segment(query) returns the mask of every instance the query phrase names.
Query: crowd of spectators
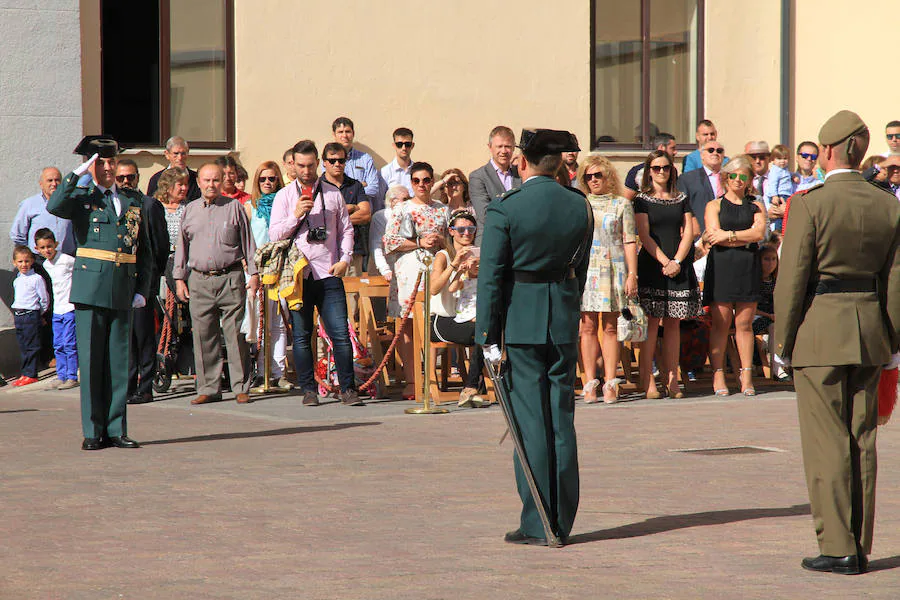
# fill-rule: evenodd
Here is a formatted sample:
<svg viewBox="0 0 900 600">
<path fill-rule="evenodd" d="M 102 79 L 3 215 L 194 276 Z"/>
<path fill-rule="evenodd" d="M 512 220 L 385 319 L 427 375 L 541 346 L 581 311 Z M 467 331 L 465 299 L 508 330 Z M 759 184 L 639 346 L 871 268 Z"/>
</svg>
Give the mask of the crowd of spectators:
<svg viewBox="0 0 900 600">
<path fill-rule="evenodd" d="M 331 343 L 343 403 L 360 405 L 348 321 L 353 322 L 357 309 L 346 301 L 341 277 L 379 274 L 391 284 L 386 314 L 396 318 L 405 313 L 423 263 L 433 262 L 431 338 L 473 348 L 475 289 L 485 208 L 491 201 L 519 185 L 515 132 L 499 125 L 487 134 L 488 162 L 468 174 L 453 165 L 437 175 L 431 164 L 414 159 L 414 131 L 402 126 L 392 132 L 393 158 L 379 170 L 370 155 L 354 147 L 355 124 L 343 116 L 332 122 L 333 138 L 320 149 L 307 139 L 255 167 L 252 179 L 234 156 L 223 156 L 195 171 L 187 167 L 189 144 L 178 135 L 166 141 L 167 166 L 149 178 L 146 201 L 157 279 L 167 274 L 159 294 L 173 287 L 184 302 L 192 296 L 186 281 L 194 275 L 233 271 L 241 290 L 253 286 L 255 249 L 290 239 L 306 261 L 302 269 L 302 296 L 296 304 L 266 298 L 269 314 L 273 356 L 271 375 L 279 388 L 299 387 L 308 406 L 319 403 L 313 362 L 314 308 Z M 585 402 L 614 402 L 619 399 L 617 319 L 628 307 L 639 308 L 649 325 L 639 360 L 639 386 L 647 398 L 682 397 L 679 376 L 681 339 L 684 322 L 705 321 L 714 394 L 729 395 L 725 370 L 739 371 L 742 394 L 754 395 L 754 357 L 762 353 L 774 362 L 777 379 L 790 379 L 767 345 L 775 318 L 771 297 L 777 275 L 778 247 L 791 196 L 820 184 L 824 177 L 817 165 L 819 146 L 811 141 L 800 142 L 794 154 L 784 145 L 751 139 L 738 156 L 728 157 L 712 120 L 701 120 L 696 129 L 697 148 L 686 155 L 677 169 L 678 142 L 673 135 L 659 131 L 652 139 L 649 156 L 629 169 L 623 181 L 604 153 L 566 152 L 556 180 L 587 195 L 595 221 L 587 283 L 582 301 L 581 342 Z M 60 386 L 77 386 L 77 370 L 72 367 L 73 332 L 67 318 L 66 265 L 75 248 L 70 222 L 47 213 L 46 202 L 62 179 L 59 169 L 47 166 L 38 177 L 39 192 L 21 202 L 10 232 L 17 270 L 15 309 L 23 357 L 23 378 L 35 379 L 41 336 L 51 320 Z M 196 357 L 220 353 L 210 332 L 225 328 L 234 384 L 244 394 L 252 382 L 236 366 L 246 354 L 244 344 L 256 342 L 260 304 L 255 294 L 227 299 L 227 290 L 210 290 L 215 317 L 198 313 L 193 323 Z M 130 395 L 133 402 L 148 402 L 157 340 L 151 305 L 135 318 Z M 900 197 L 900 120 L 886 125 L 887 154 L 866 159 L 862 175 Z M 481 354 L 471 349 L 460 406 L 484 405 Z M 218 396 L 220 363 L 206 357 L 208 364 L 198 364 L 200 396 Z M 408 399 L 415 396 L 411 333 L 406 328 L 399 342 Z M 117 164 L 116 185 L 140 190 L 137 164 L 123 157 Z M 232 263 L 211 269 L 198 263 L 203 243 L 217 252 L 237 249 Z M 725 347 L 733 334 L 740 364 L 729 364 Z M 296 380 L 288 380 L 287 346 L 292 345 Z M 241 235 L 216 230 L 217 218 Z M 213 218 L 199 206 L 220 207 Z"/>
</svg>

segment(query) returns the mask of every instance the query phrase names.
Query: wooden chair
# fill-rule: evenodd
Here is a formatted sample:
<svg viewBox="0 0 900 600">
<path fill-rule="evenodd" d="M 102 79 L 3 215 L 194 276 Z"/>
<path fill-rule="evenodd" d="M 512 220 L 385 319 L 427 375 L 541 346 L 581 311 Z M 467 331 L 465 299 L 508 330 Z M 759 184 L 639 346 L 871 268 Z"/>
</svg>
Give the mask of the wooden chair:
<svg viewBox="0 0 900 600">
<path fill-rule="evenodd" d="M 380 297 L 388 298 L 390 293 L 389 282 L 381 276 L 372 275 L 360 277 L 344 277 L 345 294 L 358 294 L 359 321 L 356 325 L 360 342 L 363 346 L 371 348 L 371 356 L 376 366 L 380 364 L 384 357 L 383 350 L 377 332 L 378 328 L 372 303 L 372 298 Z M 381 372 L 381 380 L 385 386 L 390 385 L 390 377 L 386 369 Z"/>
</svg>

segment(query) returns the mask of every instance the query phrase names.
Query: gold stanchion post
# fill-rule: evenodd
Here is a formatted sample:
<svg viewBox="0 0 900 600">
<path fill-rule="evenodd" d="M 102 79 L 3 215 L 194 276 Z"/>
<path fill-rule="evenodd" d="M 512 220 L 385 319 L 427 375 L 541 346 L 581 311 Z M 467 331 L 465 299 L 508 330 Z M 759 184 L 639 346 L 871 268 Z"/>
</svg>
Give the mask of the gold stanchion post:
<svg viewBox="0 0 900 600">
<path fill-rule="evenodd" d="M 424 304 L 423 311 L 424 315 L 423 324 L 423 365 L 424 369 L 423 386 L 423 408 L 409 408 L 405 410 L 405 414 L 445 414 L 450 412 L 446 409 L 432 406 L 430 396 L 431 359 L 430 324 L 430 303 L 431 299 L 430 286 L 430 276 L 433 257 L 429 252 L 424 251 L 421 260 L 424 266 Z"/>
<path fill-rule="evenodd" d="M 261 335 L 262 342 L 261 347 L 264 353 L 263 368 L 263 385 L 251 389 L 251 393 L 258 394 L 281 393 L 285 391 L 280 388 L 274 388 L 270 386 L 271 362 L 271 354 L 272 350 L 270 340 L 270 317 L 268 307 L 268 291 L 267 286 L 262 285 L 262 297 L 260 309 L 263 317 L 263 331 Z"/>
</svg>

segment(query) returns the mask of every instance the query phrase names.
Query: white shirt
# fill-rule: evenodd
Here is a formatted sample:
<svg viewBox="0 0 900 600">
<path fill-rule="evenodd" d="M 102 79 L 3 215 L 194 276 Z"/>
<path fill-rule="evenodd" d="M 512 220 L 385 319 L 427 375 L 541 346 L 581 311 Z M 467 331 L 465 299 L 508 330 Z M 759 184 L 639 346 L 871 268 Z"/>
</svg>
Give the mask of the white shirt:
<svg viewBox="0 0 900 600">
<path fill-rule="evenodd" d="M 20 271 L 13 282 L 14 292 L 14 299 L 11 308 L 15 310 L 40 310 L 43 314 L 49 307 L 49 298 L 43 278 L 32 269 L 23 275 Z"/>
<path fill-rule="evenodd" d="M 369 253 L 374 259 L 378 272 L 382 275 L 392 271 L 392 267 L 384 253 L 384 247 L 382 241 L 387 224 L 390 220 L 391 212 L 391 208 L 386 208 L 375 212 L 371 219 L 369 233 Z"/>
<path fill-rule="evenodd" d="M 824 179 L 827 180 L 831 176 L 835 174 L 844 173 L 857 173 L 860 172 L 852 169 L 844 168 L 838 168 L 840 169 L 835 169 L 826 173 Z"/>
<path fill-rule="evenodd" d="M 71 312 L 75 310 L 74 305 L 69 301 L 72 284 L 72 278 L 74 269 L 75 259 L 67 254 L 58 252 L 52 261 L 48 259 L 44 261 L 43 265 L 45 269 L 50 276 L 52 284 L 54 304 L 53 311 L 54 314 L 63 314 Z"/>
<path fill-rule="evenodd" d="M 112 187 L 113 188 L 106 188 L 98 184 L 96 184 L 96 188 L 103 194 L 109 189 L 112 191 L 112 199 L 113 203 L 116 213 L 117 217 L 121 215 L 121 203 L 118 196 L 117 187 L 114 183 Z"/>
<path fill-rule="evenodd" d="M 396 158 L 384 166 L 380 171 L 381 177 L 386 185 L 385 194 L 389 188 L 396 185 L 403 185 L 408 189 L 411 197 L 415 195 L 411 183 L 411 175 L 409 171 L 409 167 L 404 168 L 400 166 Z"/>
</svg>

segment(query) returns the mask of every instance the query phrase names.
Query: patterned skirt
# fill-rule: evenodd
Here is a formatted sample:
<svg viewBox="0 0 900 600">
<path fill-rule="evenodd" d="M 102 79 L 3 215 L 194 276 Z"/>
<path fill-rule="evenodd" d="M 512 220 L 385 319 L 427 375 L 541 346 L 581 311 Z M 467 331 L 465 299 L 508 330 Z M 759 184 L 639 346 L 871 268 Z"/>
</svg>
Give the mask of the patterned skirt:
<svg viewBox="0 0 900 600">
<path fill-rule="evenodd" d="M 685 290 L 667 290 L 648 287 L 639 287 L 640 306 L 649 317 L 660 318 L 691 319 L 704 315 L 699 288 L 693 288 Z"/>
</svg>

